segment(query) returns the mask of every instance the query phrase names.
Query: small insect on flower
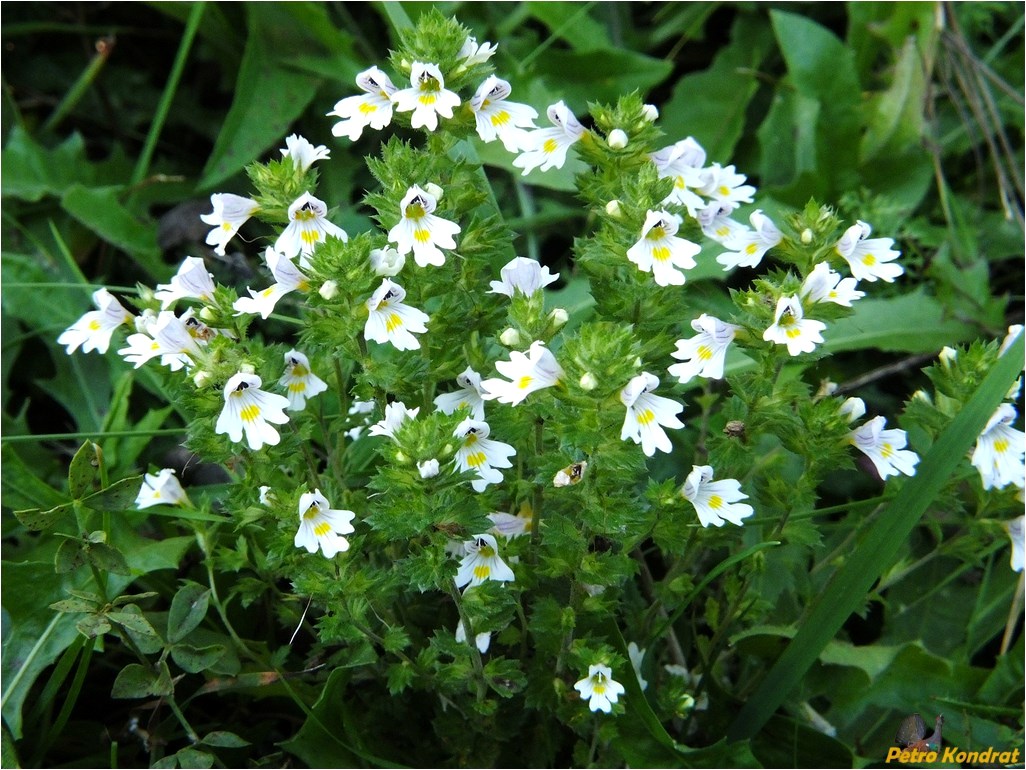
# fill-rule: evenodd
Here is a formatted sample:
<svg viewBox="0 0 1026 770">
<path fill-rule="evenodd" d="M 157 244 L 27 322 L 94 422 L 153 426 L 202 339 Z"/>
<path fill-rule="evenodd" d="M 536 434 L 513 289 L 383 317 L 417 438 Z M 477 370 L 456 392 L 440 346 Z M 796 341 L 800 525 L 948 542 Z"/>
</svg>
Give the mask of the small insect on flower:
<svg viewBox="0 0 1026 770">
<path fill-rule="evenodd" d="M 571 464 L 562 469 L 556 473 L 553 479 L 553 486 L 559 488 L 578 484 L 583 480 L 588 464 L 587 462 L 582 460 Z"/>
<path fill-rule="evenodd" d="M 343 535 L 353 533 L 355 529 L 351 522 L 355 519 L 355 512 L 342 509 L 331 509 L 328 501 L 321 493 L 318 488 L 311 493 L 305 493 L 300 496 L 298 511 L 300 523 L 299 528 L 294 538 L 294 543 L 297 548 L 304 548 L 310 553 L 315 553 L 319 547 L 325 557 L 330 558 L 349 549 L 350 545 L 348 541 Z"/>
</svg>

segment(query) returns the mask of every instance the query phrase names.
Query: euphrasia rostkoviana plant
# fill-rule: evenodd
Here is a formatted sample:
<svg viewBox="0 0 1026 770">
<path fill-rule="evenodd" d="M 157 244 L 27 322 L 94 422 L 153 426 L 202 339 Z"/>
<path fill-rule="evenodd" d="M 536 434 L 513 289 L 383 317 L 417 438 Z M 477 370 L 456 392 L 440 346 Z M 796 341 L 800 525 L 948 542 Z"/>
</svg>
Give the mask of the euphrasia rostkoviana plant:
<svg viewBox="0 0 1026 770">
<path fill-rule="evenodd" d="M 864 471 L 886 478 L 914 475 L 919 458 L 891 417 L 870 416 L 862 399 L 835 396 L 829 383 L 814 390 L 799 375 L 823 356 L 831 325 L 881 282 L 895 282 L 904 272 L 894 241 L 815 202 L 776 221 L 758 208 L 756 189 L 725 159 L 712 159 L 692 137 L 666 143 L 654 107 L 629 94 L 613 105 L 590 105 L 590 128 L 561 101 L 541 111 L 520 102 L 488 62 L 497 47 L 476 42 L 459 23 L 427 13 L 390 59 L 356 77 L 357 92 L 334 105 L 334 135 L 354 141 L 366 132 L 382 132 L 381 153 L 366 160 L 379 185 L 362 200 L 378 227 L 348 234 L 330 220 L 334 202 L 317 197 L 318 172 L 338 156 L 293 134 L 278 158 L 249 168 L 253 197 L 213 194 L 208 243 L 219 255 L 251 217 L 274 227 L 278 236 L 263 245 L 264 280 L 241 288 L 216 285 L 201 258 L 188 258 L 168 284 L 142 292 L 133 314 L 105 289 L 93 295 L 97 306 L 59 338 L 68 350 L 106 352 L 120 326 L 134 327 L 117 352 L 136 366 L 163 364 L 168 391 L 191 416 L 187 447 L 230 470 L 235 484 L 220 505 L 260 554 L 259 575 L 286 578 L 292 589 L 286 623 L 310 600 L 321 659 L 343 665 L 358 661 L 387 677 L 388 690 L 429 689 L 485 733 L 501 717 L 522 725 L 526 706 L 589 735 L 589 709 L 619 716 L 632 707 L 623 682 L 654 683 L 666 718 L 709 707 L 710 676 L 718 693 L 732 680 L 725 634 L 742 612 L 771 623 L 773 610 L 745 596 L 772 565 L 772 555 L 756 549 L 725 578 L 719 601 L 705 603 L 706 634 L 683 649 L 666 617 L 724 552 L 816 533 L 788 518 L 812 511 L 824 476 L 865 456 Z M 476 142 L 502 142 L 527 180 L 576 156 L 587 165 L 576 180 L 586 222 L 558 273 L 521 255 L 473 147 Z M 999 352 L 993 344 L 946 356 L 931 372 L 938 392 L 911 400 L 925 430 L 942 427 Z M 986 491 L 1023 486 L 1023 437 L 1008 403 L 995 415 L 971 457 Z M 746 288 L 725 293 L 688 279 L 697 266 L 757 269 Z M 137 505 L 189 504 L 172 471 L 146 476 Z M 571 312 L 553 301 L 552 283 L 587 280 L 593 305 Z M 265 320 L 288 320 L 295 334 L 262 338 Z"/>
</svg>

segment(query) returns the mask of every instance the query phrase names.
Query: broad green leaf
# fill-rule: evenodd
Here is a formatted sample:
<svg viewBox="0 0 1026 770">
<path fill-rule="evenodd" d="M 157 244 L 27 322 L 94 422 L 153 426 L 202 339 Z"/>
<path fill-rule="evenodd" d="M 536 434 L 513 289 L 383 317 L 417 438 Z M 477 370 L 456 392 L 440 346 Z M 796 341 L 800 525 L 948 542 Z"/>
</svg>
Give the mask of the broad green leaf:
<svg viewBox="0 0 1026 770">
<path fill-rule="evenodd" d="M 853 767 L 853 754 L 851 749 L 835 738 L 826 735 L 795 719 L 775 714 L 751 742 L 751 751 L 762 767 Z"/>
<path fill-rule="evenodd" d="M 69 491 L 72 498 L 80 499 L 94 492 L 94 486 L 98 484 L 100 476 L 99 467 L 102 460 L 102 453 L 99 446 L 88 439 L 79 449 L 74 456 L 69 467 L 68 479 L 69 483 Z"/>
<path fill-rule="evenodd" d="M 106 168 L 107 163 L 93 163 L 86 158 L 85 144 L 80 134 L 74 133 L 58 146 L 52 149 L 46 149 L 35 141 L 21 126 L 14 126 L 0 157 L 3 168 L 0 187 L 5 198 L 12 197 L 32 202 L 40 200 L 47 195 L 59 196 L 75 183 L 94 184 L 102 177 L 112 181 L 121 175 L 115 171 L 121 170 L 127 179 L 128 166 L 120 159 L 114 161 L 115 168 Z"/>
<path fill-rule="evenodd" d="M 184 769 L 189 768 L 197 768 L 201 770 L 212 767 L 215 759 L 213 755 L 207 752 L 200 751 L 191 747 L 186 747 L 179 750 L 176 755 L 179 766 Z"/>
<path fill-rule="evenodd" d="M 920 144 L 924 128 L 924 114 L 927 85 L 920 54 L 914 37 L 908 37 L 895 64 L 890 85 L 887 90 L 873 97 L 866 107 L 867 125 L 861 144 L 861 158 L 865 160 L 884 154 L 904 154 L 913 146 L 922 151 Z"/>
<path fill-rule="evenodd" d="M 237 748 L 252 745 L 247 741 L 231 731 L 213 731 L 204 735 L 200 742 L 207 745 L 226 748 Z"/>
<path fill-rule="evenodd" d="M 163 688 L 158 684 L 159 674 L 151 667 L 133 663 L 124 667 L 118 674 L 112 688 L 111 696 L 116 699 L 142 698 L 165 693 L 159 691 Z"/>
<path fill-rule="evenodd" d="M 14 515 L 23 526 L 34 531 L 42 531 L 51 529 L 60 521 L 73 512 L 75 503 L 66 503 L 45 511 L 37 509 L 14 511 Z"/>
<path fill-rule="evenodd" d="M 213 645 L 202 647 L 196 647 L 184 644 L 177 644 L 171 648 L 171 657 L 178 666 L 189 673 L 199 673 L 209 668 L 215 664 L 224 656 L 226 649 L 223 645 Z"/>
<path fill-rule="evenodd" d="M 577 50 L 585 51 L 610 48 L 610 42 L 606 27 L 591 17 L 588 12 L 594 4 L 586 4 L 578 2 L 530 2 L 526 4 L 529 13 L 548 27 L 551 35 L 564 40 Z"/>
<path fill-rule="evenodd" d="M 207 612 L 210 594 L 210 590 L 195 583 L 186 583 L 173 597 L 168 618 L 167 637 L 168 641 L 173 643 L 178 642 L 184 638 L 201 623 Z"/>
<path fill-rule="evenodd" d="M 124 606 L 130 603 L 154 597 L 159 595 L 159 593 L 154 591 L 143 592 L 145 593 L 136 594 L 122 595 L 113 600 L 111 603 L 114 607 Z"/>
<path fill-rule="evenodd" d="M 50 608 L 57 612 L 68 613 L 94 612 L 97 608 L 98 604 L 78 599 L 67 599 L 49 604 Z"/>
<path fill-rule="evenodd" d="M 76 629 L 85 636 L 89 638 L 93 638 L 101 636 L 111 631 L 112 627 L 110 623 L 104 615 L 100 614 L 90 614 L 82 618 L 76 622 Z"/>
<path fill-rule="evenodd" d="M 84 544 L 76 539 L 65 539 L 58 548 L 55 555 L 54 569 L 58 574 L 62 574 L 70 572 L 85 564 L 87 559 L 87 555 Z"/>
<path fill-rule="evenodd" d="M 127 253 L 153 278 L 164 272 L 160 249 L 157 243 L 157 227 L 154 221 L 144 221 L 124 207 L 118 197 L 123 188 L 119 186 L 91 187 L 76 184 L 68 188 L 64 193 L 61 200 L 62 207 L 76 219 L 100 237 Z"/>
<path fill-rule="evenodd" d="M 1020 372 L 1024 355 L 1024 335 L 1020 335 L 980 385 L 971 399 L 938 438 L 916 469 L 916 475 L 904 481 L 899 492 L 869 529 L 821 593 L 815 597 L 799 631 L 742 709 L 728 731 L 730 740 L 740 740 L 755 735 L 790 694 L 812 664 L 848 618 L 860 605 L 873 584 L 891 565 L 896 554 L 923 514 L 947 482 Z"/>
<path fill-rule="evenodd" d="M 621 95 L 637 90 L 644 94 L 667 78 L 672 70 L 672 63 L 623 49 L 608 49 L 570 52 L 549 49 L 535 61 L 534 68 L 552 83 L 562 83 L 569 92 L 586 93 L 588 100 L 614 104 Z"/>
<path fill-rule="evenodd" d="M 94 543 L 86 547 L 86 553 L 90 561 L 99 569 L 110 573 L 122 575 L 130 575 L 131 571 L 122 552 L 106 543 Z"/>
<path fill-rule="evenodd" d="M 46 510 L 68 502 L 68 498 L 39 479 L 29 468 L 10 444 L 4 444 L 0 450 L 3 471 L 0 477 L 4 506 L 12 508 L 29 508 L 34 507 Z"/>
<path fill-rule="evenodd" d="M 123 611 L 113 611 L 106 613 L 107 618 L 112 622 L 142 636 L 146 636 L 159 637 L 158 633 L 149 622 L 142 614 L 138 607 L 129 604 Z"/>
<path fill-rule="evenodd" d="M 117 481 L 105 489 L 91 495 L 82 501 L 88 507 L 98 511 L 115 512 L 135 509 L 134 502 L 138 494 L 142 481 L 143 476 L 135 476 Z"/>
</svg>

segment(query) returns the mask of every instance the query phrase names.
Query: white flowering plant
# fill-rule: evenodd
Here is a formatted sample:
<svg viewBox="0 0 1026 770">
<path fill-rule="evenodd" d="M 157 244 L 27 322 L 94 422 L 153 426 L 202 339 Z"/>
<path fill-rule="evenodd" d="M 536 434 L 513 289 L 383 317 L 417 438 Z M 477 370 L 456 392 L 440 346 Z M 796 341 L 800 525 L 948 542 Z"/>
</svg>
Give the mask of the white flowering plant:
<svg viewBox="0 0 1026 770">
<path fill-rule="evenodd" d="M 45 483 L 15 442 L 3 448 L 13 553 L 34 555 L 4 576 L 53 584 L 42 610 L 12 600 L 11 619 L 35 622 L 40 657 L 15 658 L 4 736 L 24 754 L 37 728 L 26 719 L 34 686 L 50 699 L 77 660 L 83 678 L 93 654 L 110 661 L 104 697 L 129 707 L 123 734 L 138 761 L 161 767 L 282 761 L 281 749 L 308 766 L 693 765 L 856 764 L 885 747 L 882 705 L 927 709 L 922 672 L 937 673 L 947 699 L 980 705 L 980 713 L 948 728 L 1010 741 L 1023 722 L 1004 716 L 1022 685 L 1005 681 L 1021 648 L 1023 433 L 1020 428 L 1023 335 L 998 308 L 975 326 L 949 323 L 926 291 L 928 235 L 903 227 L 887 204 L 861 191 L 824 200 L 844 182 L 765 193 L 753 183 L 776 173 L 717 152 L 634 90 L 615 96 L 533 89 L 508 52 L 433 8 L 410 20 L 397 5 L 385 11 L 396 32 L 391 52 L 352 74 L 312 135 L 336 137 L 324 146 L 294 131 L 245 169 L 251 189 L 207 192 L 199 245 L 178 264 L 159 264 L 160 282 L 92 288 L 95 307 L 50 336 L 66 361 L 102 359 L 121 378 L 109 421 L 85 434 L 68 467 L 67 492 Z M 290 714 L 269 728 L 212 719 L 200 695 L 250 709 L 254 697 L 274 698 Z M 895 365 L 921 388 L 880 389 L 890 371 L 871 368 L 878 351 L 922 355 Z M 773 11 L 781 42 L 829 33 L 806 19 Z M 546 209 L 578 229 L 546 250 L 539 246 Z M 216 260 L 234 253 L 248 268 L 232 282 Z M 984 687 L 978 658 L 989 643 L 995 681 Z M 147 440 L 170 434 L 180 465 Z M 338 178 L 366 180 L 340 198 Z M 860 658 L 859 644 L 876 645 L 873 665 Z M 37 760 L 60 730 L 43 731 Z M 204 467 L 215 483 L 198 484 L 193 465 Z M 780 759 L 781 736 L 801 747 Z M 26 644 L 17 634 L 4 662 Z"/>
</svg>

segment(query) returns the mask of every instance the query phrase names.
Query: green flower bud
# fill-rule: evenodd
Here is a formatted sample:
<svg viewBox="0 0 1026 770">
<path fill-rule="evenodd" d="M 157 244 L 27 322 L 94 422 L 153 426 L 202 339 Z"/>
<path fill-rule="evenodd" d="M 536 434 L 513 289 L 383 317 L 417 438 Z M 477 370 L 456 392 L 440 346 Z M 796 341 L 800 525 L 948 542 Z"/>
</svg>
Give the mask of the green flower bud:
<svg viewBox="0 0 1026 770">
<path fill-rule="evenodd" d="M 591 372 L 587 372 L 579 379 L 579 385 L 582 390 L 589 391 L 594 390 L 598 384 L 597 380 Z"/>
<path fill-rule="evenodd" d="M 522 341 L 521 336 L 517 330 L 511 327 L 503 331 L 500 335 L 499 339 L 502 344 L 508 347 L 518 347 Z"/>
</svg>

